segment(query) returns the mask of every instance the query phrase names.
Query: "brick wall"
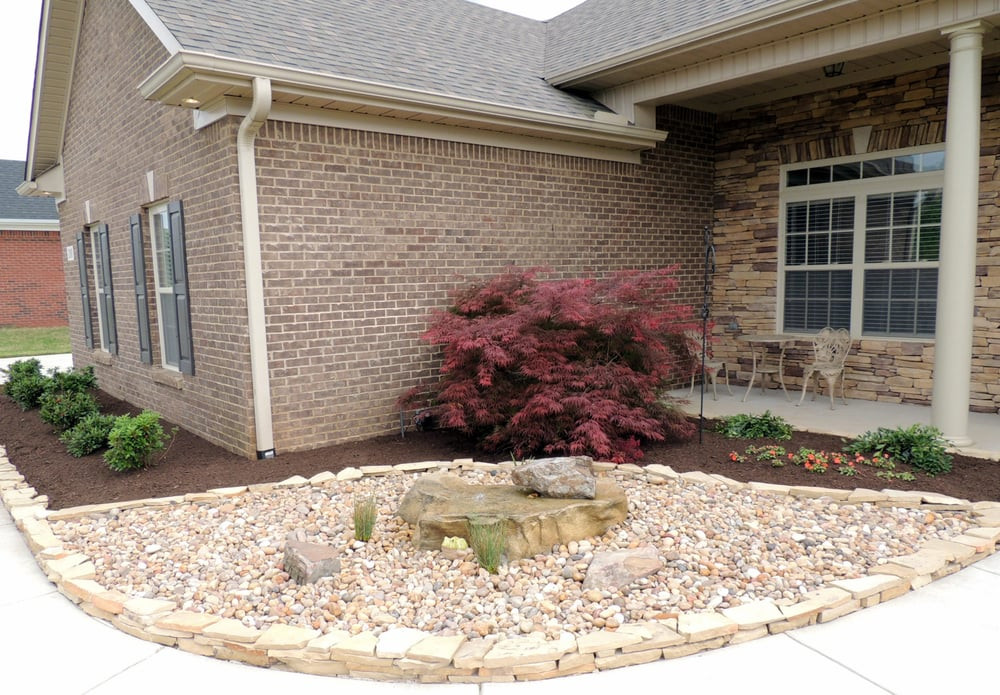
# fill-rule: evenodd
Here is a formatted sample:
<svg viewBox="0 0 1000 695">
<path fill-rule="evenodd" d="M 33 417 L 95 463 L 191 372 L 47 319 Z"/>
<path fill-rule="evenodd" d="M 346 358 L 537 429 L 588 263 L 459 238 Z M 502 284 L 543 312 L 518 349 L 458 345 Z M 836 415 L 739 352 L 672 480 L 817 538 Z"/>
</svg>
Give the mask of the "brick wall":
<svg viewBox="0 0 1000 695">
<path fill-rule="evenodd" d="M 108 223 L 120 353 L 115 357 L 84 347 L 83 320 L 91 321 L 99 345 L 96 298 L 92 297 L 92 317 L 82 317 L 76 261 L 64 263 L 75 365 L 95 365 L 100 387 L 141 407 L 154 409 L 176 423 L 238 453 L 253 454 L 246 319 L 235 142 L 237 121 L 231 118 L 194 132 L 190 112 L 141 100 L 136 87 L 169 56 L 126 0 L 104 0 L 86 4 L 69 108 L 64 155 L 66 199 L 60 206 L 63 244 L 74 244 L 77 232 L 86 227 L 85 204 L 89 200 L 92 223 Z M 184 205 L 196 376 L 183 376 L 160 368 L 161 361 L 151 260 L 148 217 L 143 217 L 154 367 L 140 363 L 128 217 L 143 212 L 150 202 L 181 199 Z M 150 196 L 146 174 L 152 170 L 156 187 Z"/>
<path fill-rule="evenodd" d="M 62 256 L 59 231 L 36 231 L 0 230 L 0 319 L 0 327 L 52 327 L 67 325 L 65 282 L 61 257 Z"/>
<path fill-rule="evenodd" d="M 873 126 L 869 152 L 943 142 L 947 95 L 947 65 L 891 78 L 790 99 L 720 116 L 717 127 L 716 176 L 716 242 L 720 273 L 716 276 L 713 298 L 719 340 L 716 353 L 732 360 L 741 354 L 724 328 L 730 320 L 739 321 L 741 332 L 772 332 L 776 330 L 779 199 L 779 165 L 787 163 L 854 154 L 851 133 L 854 126 Z M 974 410 L 995 411 L 1000 404 L 1000 209 L 995 202 L 1000 186 L 997 168 L 1000 137 L 1000 60 L 994 58 L 984 62 L 980 209 L 971 403 Z M 846 381 L 848 397 L 880 401 L 930 403 L 934 341 L 868 339 L 855 342 L 847 364 Z M 790 354 L 789 384 L 801 383 L 799 366 L 807 357 L 803 349 Z M 750 376 L 749 358 L 739 359 L 741 378 Z"/>
<path fill-rule="evenodd" d="M 265 289 L 276 446 L 279 453 L 398 430 L 397 396 L 435 371 L 437 358 L 419 339 L 430 310 L 446 307 L 450 292 L 465 282 L 491 275 L 510 265 L 551 267 L 557 275 L 598 274 L 625 268 L 649 269 L 679 263 L 682 302 L 700 306 L 701 230 L 711 219 L 713 119 L 700 113 L 661 108 L 659 126 L 671 132 L 668 141 L 635 165 L 388 135 L 269 121 L 257 139 Z"/>
</svg>

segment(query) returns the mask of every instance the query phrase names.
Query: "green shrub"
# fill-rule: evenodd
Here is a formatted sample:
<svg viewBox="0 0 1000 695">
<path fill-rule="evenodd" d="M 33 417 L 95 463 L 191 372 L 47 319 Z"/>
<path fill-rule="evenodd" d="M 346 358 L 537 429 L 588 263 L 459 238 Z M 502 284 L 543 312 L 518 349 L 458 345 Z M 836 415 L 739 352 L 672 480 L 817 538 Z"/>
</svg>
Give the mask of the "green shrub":
<svg viewBox="0 0 1000 695">
<path fill-rule="evenodd" d="M 3 370 L 7 375 L 7 381 L 3 387 L 3 392 L 18 404 L 22 410 L 27 410 L 37 407 L 48 380 L 41 372 L 41 363 L 36 359 L 15 361 L 7 369 Z"/>
<path fill-rule="evenodd" d="M 39 414 L 42 420 L 60 431 L 64 431 L 73 427 L 87 416 L 99 412 L 99 406 L 95 398 L 86 392 L 66 392 L 45 390 L 39 401 L 40 409 Z"/>
<path fill-rule="evenodd" d="M 107 447 L 109 434 L 116 421 L 116 416 L 93 413 L 80 420 L 74 427 L 69 429 L 60 436 L 60 440 L 66 445 L 69 453 L 76 457 L 86 456 L 96 451 Z"/>
<path fill-rule="evenodd" d="M 97 381 L 92 367 L 88 366 L 82 370 L 74 369 L 64 372 L 54 370 L 48 379 L 45 388 L 48 392 L 79 393 L 84 393 L 97 386 Z"/>
<path fill-rule="evenodd" d="M 491 574 L 495 574 L 501 563 L 503 555 L 506 551 L 506 532 L 505 523 L 502 519 L 486 518 L 469 519 L 468 523 L 470 544 L 480 565 Z"/>
<path fill-rule="evenodd" d="M 945 451 L 947 444 L 938 428 L 922 425 L 914 425 L 908 428 L 899 427 L 894 429 L 882 428 L 862 434 L 847 445 L 845 450 L 855 453 L 866 453 L 881 454 L 898 463 L 905 463 L 932 476 L 950 472 L 952 467 L 952 457 Z"/>
<path fill-rule="evenodd" d="M 118 472 L 143 468 L 149 465 L 155 453 L 164 449 L 167 437 L 159 421 L 160 415 L 156 412 L 144 410 L 137 416 L 124 415 L 117 418 L 108 436 L 109 449 L 104 453 L 104 459 L 109 468 Z"/>
<path fill-rule="evenodd" d="M 715 430 L 728 438 L 741 438 L 748 439 L 763 438 L 787 440 L 792 437 L 792 426 L 781 417 L 766 411 L 762 415 L 740 414 L 721 418 Z"/>
</svg>

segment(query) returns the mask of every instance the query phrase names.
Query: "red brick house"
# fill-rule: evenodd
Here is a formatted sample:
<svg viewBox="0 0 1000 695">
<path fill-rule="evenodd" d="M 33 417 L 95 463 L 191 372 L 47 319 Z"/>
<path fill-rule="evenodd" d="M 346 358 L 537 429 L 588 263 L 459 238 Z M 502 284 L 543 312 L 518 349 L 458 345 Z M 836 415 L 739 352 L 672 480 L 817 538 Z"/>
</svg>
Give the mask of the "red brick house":
<svg viewBox="0 0 1000 695">
<path fill-rule="evenodd" d="M 24 181 L 25 161 L 0 160 L 0 327 L 24 328 L 65 326 L 67 322 L 65 283 L 61 254 L 58 213 L 54 201 L 46 197 L 27 198 L 17 195 L 17 187 Z"/>
<path fill-rule="evenodd" d="M 968 408 L 995 411 L 1000 403 L 1000 265 L 995 203 L 1000 59 L 991 27 L 1000 16 L 1000 0 L 842 1 L 746 0 L 712 3 L 591 0 L 545 23 L 457 0 L 331 3 L 170 0 L 45 0 L 24 195 L 43 191 L 58 196 L 64 243 L 79 250 L 66 269 L 75 364 L 95 364 L 102 387 L 237 452 L 263 456 L 387 432 L 397 426 L 396 396 L 432 372 L 435 356 L 418 340 L 426 317 L 462 279 L 493 274 L 508 264 L 550 266 L 563 275 L 680 264 L 681 300 L 699 303 L 703 226 L 713 225 L 719 258 L 712 299 L 721 355 L 736 356 L 729 328 L 809 334 L 824 325 L 844 326 L 856 338 L 846 377 L 849 397 L 932 403 L 935 423 L 957 443 L 966 439 Z"/>
</svg>

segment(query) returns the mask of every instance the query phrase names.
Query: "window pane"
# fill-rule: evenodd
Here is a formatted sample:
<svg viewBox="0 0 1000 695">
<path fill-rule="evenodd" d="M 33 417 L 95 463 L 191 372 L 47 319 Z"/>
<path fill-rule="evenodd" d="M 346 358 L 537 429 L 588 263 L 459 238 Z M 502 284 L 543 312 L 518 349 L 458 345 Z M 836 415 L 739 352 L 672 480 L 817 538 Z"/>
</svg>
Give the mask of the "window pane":
<svg viewBox="0 0 1000 695">
<path fill-rule="evenodd" d="M 896 226 L 913 224 L 916 219 L 918 192 L 908 192 L 906 193 L 896 193 L 893 197 L 893 225 Z"/>
<path fill-rule="evenodd" d="M 934 335 L 936 322 L 936 302 L 919 301 L 917 305 L 916 328 L 916 334 L 922 336 L 930 336 Z"/>
<path fill-rule="evenodd" d="M 809 181 L 810 185 L 830 182 L 831 178 L 830 168 L 828 165 L 823 167 L 815 167 L 809 169 Z"/>
<path fill-rule="evenodd" d="M 890 270 L 869 270 L 865 272 L 864 285 L 864 296 L 867 303 L 867 299 L 888 299 L 890 295 L 889 291 L 890 287 Z"/>
<path fill-rule="evenodd" d="M 785 289 L 786 297 L 795 298 L 804 298 L 805 294 L 807 272 L 797 271 L 795 272 L 788 272 L 786 275 Z"/>
<path fill-rule="evenodd" d="M 918 255 L 916 260 L 921 261 L 935 261 L 939 260 L 940 250 L 940 227 L 924 227 L 920 232 L 919 247 L 917 251 Z"/>
<path fill-rule="evenodd" d="M 921 156 L 922 160 L 922 171 L 938 171 L 944 169 L 944 151 L 933 152 L 925 153 Z"/>
<path fill-rule="evenodd" d="M 896 175 L 916 172 L 920 171 L 920 167 L 921 155 L 908 155 L 906 156 L 896 157 L 894 163 L 894 172 Z"/>
<path fill-rule="evenodd" d="M 850 315 L 851 311 L 850 300 L 832 301 L 830 305 L 830 315 L 828 325 L 834 328 L 845 328 L 849 329 L 850 325 Z"/>
<path fill-rule="evenodd" d="M 829 236 L 825 234 L 810 234 L 808 237 L 807 263 L 813 265 L 824 265 L 830 263 L 829 254 Z"/>
<path fill-rule="evenodd" d="M 917 286 L 917 271 L 913 269 L 897 269 L 889 271 L 891 275 L 890 288 L 890 294 L 893 299 L 907 298 L 906 299 L 916 298 Z"/>
<path fill-rule="evenodd" d="M 852 262 L 853 252 L 853 234 L 849 232 L 847 233 L 840 233 L 831 235 L 831 253 L 830 262 L 840 264 L 848 264 Z"/>
<path fill-rule="evenodd" d="M 883 301 L 870 301 L 866 299 L 863 309 L 863 332 L 867 334 L 884 334 L 888 332 L 888 303 Z"/>
<path fill-rule="evenodd" d="M 805 263 L 806 259 L 806 241 L 805 236 L 801 235 L 789 236 L 786 239 L 786 265 L 801 265 Z"/>
<path fill-rule="evenodd" d="M 854 226 L 854 198 L 842 198 L 833 200 L 832 216 L 831 223 L 831 229 L 836 230 L 852 230 Z"/>
<path fill-rule="evenodd" d="M 915 230 L 909 227 L 894 228 L 891 234 L 891 261 L 896 262 L 905 262 L 915 260 L 916 254 L 916 247 L 914 234 Z"/>
<path fill-rule="evenodd" d="M 918 271 L 918 282 L 917 295 L 919 299 L 932 300 L 936 301 L 937 295 L 938 273 L 937 268 L 930 268 L 926 269 L 922 269 Z"/>
<path fill-rule="evenodd" d="M 833 165 L 833 181 L 837 181 L 856 180 L 860 178 L 861 172 L 861 166 L 857 161 L 852 163 Z"/>
<path fill-rule="evenodd" d="M 889 230 L 869 230 L 865 238 L 865 262 L 870 263 L 879 263 L 888 261 Z"/>
<path fill-rule="evenodd" d="M 879 195 L 877 196 L 868 196 L 867 200 L 866 221 L 866 226 L 869 228 L 875 227 L 882 228 L 890 226 L 891 195 Z"/>
<path fill-rule="evenodd" d="M 805 302 L 797 299 L 786 299 L 784 313 L 784 330 L 789 331 L 800 331 L 805 330 Z"/>
<path fill-rule="evenodd" d="M 889 331 L 894 334 L 909 334 L 911 335 L 915 333 L 915 303 L 910 301 L 894 301 L 890 303 L 889 316 Z"/>
<path fill-rule="evenodd" d="M 808 169 L 797 169 L 787 171 L 787 186 L 791 187 L 794 186 L 808 185 Z"/>
<path fill-rule="evenodd" d="M 830 297 L 836 299 L 851 299 L 851 294 L 852 275 L 851 271 L 832 271 L 830 274 Z"/>
<path fill-rule="evenodd" d="M 173 274 L 170 233 L 168 219 L 165 209 L 162 213 L 152 214 L 153 238 L 157 266 L 156 270 L 158 289 L 173 289 Z"/>
<path fill-rule="evenodd" d="M 172 293 L 160 293 L 158 306 L 160 311 L 159 319 L 162 323 L 164 360 L 166 364 L 173 366 L 179 366 L 178 342 L 177 344 L 178 328 L 176 306 Z"/>
<path fill-rule="evenodd" d="M 831 206 L 830 201 L 812 201 L 809 203 L 808 216 L 808 231 L 828 231 L 830 228 L 830 220 Z"/>
<path fill-rule="evenodd" d="M 808 204 L 804 202 L 799 203 L 791 203 L 786 206 L 786 231 L 790 233 L 801 233 L 806 231 L 807 225 L 807 218 Z"/>
<path fill-rule="evenodd" d="M 807 291 L 809 299 L 818 298 L 828 298 L 830 289 L 830 272 L 826 271 L 815 271 L 807 273 Z"/>
<path fill-rule="evenodd" d="M 863 178 L 869 178 L 891 175 L 892 171 L 892 159 L 888 158 L 880 159 L 863 162 Z"/>
</svg>

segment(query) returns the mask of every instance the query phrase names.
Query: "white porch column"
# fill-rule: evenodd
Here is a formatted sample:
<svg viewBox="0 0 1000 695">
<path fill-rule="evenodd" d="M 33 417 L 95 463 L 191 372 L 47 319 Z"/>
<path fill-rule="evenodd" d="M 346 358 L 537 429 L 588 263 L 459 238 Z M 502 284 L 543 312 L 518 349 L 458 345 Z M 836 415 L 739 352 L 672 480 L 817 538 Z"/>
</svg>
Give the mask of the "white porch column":
<svg viewBox="0 0 1000 695">
<path fill-rule="evenodd" d="M 939 268 L 934 376 L 932 398 L 932 422 L 954 445 L 965 446 L 971 444 L 968 429 L 978 210 L 982 47 L 985 24 L 971 21 L 942 31 L 950 40 L 950 67 L 947 112 L 941 243 Z"/>
</svg>

